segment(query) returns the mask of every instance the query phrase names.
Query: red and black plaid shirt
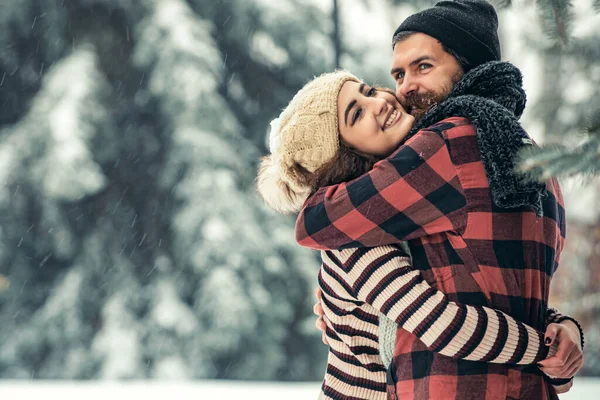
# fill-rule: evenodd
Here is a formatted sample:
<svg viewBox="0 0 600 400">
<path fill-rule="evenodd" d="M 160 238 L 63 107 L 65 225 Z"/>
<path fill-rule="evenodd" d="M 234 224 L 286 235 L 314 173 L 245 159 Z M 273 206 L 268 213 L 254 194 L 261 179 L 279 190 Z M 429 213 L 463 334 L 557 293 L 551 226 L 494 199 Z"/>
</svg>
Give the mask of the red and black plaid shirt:
<svg viewBox="0 0 600 400">
<path fill-rule="evenodd" d="M 496 308 L 539 330 L 544 331 L 551 277 L 556 269 L 564 243 L 566 222 L 562 196 L 557 181 L 553 179 L 547 182 L 547 194 L 543 201 L 543 217 L 538 219 L 534 210 L 528 208 L 502 209 L 493 204 L 489 186 L 477 143 L 474 125 L 464 118 L 452 117 L 419 132 L 385 160 L 378 162 L 370 172 L 350 182 L 322 188 L 307 200 L 297 220 L 296 231 L 298 244 L 315 249 L 339 249 L 353 247 L 370 247 L 408 240 L 415 268 L 419 268 L 423 277 L 428 283 L 444 292 L 450 300 L 458 303 Z M 397 335 L 394 359 L 388 373 L 389 397 L 405 399 L 557 399 L 556 394 L 536 367 L 498 365 L 469 361 L 459 361 L 431 352 L 409 332 L 399 329 Z"/>
</svg>

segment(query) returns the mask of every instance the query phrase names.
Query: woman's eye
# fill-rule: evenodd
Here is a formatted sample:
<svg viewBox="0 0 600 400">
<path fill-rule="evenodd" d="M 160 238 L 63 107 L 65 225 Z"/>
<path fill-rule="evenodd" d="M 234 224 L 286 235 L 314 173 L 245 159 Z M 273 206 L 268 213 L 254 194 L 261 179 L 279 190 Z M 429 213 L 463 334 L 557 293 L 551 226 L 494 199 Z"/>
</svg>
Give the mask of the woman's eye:
<svg viewBox="0 0 600 400">
<path fill-rule="evenodd" d="M 375 88 L 369 88 L 371 89 L 367 90 L 366 95 L 367 97 L 371 97 L 375 96 L 377 92 Z"/>
<path fill-rule="evenodd" d="M 353 116 L 352 125 L 354 125 L 360 116 L 362 112 L 362 108 L 358 108 L 355 112 Z"/>
</svg>

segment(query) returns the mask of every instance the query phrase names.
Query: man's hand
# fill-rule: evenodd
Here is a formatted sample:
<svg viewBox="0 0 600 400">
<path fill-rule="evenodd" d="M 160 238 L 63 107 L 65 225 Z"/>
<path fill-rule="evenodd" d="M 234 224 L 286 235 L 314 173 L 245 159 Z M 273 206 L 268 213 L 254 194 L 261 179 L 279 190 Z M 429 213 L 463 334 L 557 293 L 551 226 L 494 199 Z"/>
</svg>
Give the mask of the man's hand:
<svg viewBox="0 0 600 400">
<path fill-rule="evenodd" d="M 547 326 L 545 334 L 545 344 L 550 347 L 555 341 L 559 344 L 556 353 L 548 358 L 539 362 L 538 365 L 543 372 L 550 377 L 561 378 L 569 378 L 574 376 L 583 364 L 583 354 L 581 344 L 579 329 L 571 320 L 566 320 L 558 324 L 553 323 Z"/>
<path fill-rule="evenodd" d="M 318 316 L 315 324 L 317 328 L 322 332 L 322 339 L 323 343 L 327 345 L 329 344 L 327 340 L 326 331 L 326 325 L 325 320 L 324 311 L 321 305 L 322 296 L 322 292 L 320 288 L 316 288 L 314 292 L 318 302 L 314 305 L 313 310 L 314 314 Z"/>
</svg>

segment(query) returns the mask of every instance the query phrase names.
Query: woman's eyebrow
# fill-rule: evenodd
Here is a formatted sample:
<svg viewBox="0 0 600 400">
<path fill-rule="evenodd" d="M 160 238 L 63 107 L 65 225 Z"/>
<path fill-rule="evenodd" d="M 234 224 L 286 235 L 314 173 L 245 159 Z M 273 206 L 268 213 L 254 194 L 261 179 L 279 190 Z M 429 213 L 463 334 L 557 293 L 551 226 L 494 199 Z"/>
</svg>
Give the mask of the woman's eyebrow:
<svg viewBox="0 0 600 400">
<path fill-rule="evenodd" d="M 345 111 L 345 116 L 344 120 L 346 127 L 347 125 L 347 121 L 348 115 L 350 111 L 354 106 L 357 102 L 357 100 L 352 100 L 348 105 Z"/>
<path fill-rule="evenodd" d="M 347 121 L 348 115 L 350 111 L 354 106 L 357 102 L 357 100 L 352 100 L 348 105 L 345 111 L 345 115 L 344 120 L 346 127 L 347 125 Z M 365 83 L 361 83 L 358 90 L 360 94 L 363 94 L 364 87 L 367 85 Z"/>
</svg>

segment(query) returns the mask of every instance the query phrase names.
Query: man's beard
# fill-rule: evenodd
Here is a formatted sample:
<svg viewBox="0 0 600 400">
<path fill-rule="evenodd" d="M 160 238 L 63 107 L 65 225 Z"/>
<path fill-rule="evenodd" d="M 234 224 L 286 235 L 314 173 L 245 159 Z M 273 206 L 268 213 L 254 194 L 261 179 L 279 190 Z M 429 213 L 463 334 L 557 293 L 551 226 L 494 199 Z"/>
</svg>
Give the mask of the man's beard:
<svg viewBox="0 0 600 400">
<path fill-rule="evenodd" d="M 432 93 L 418 94 L 412 95 L 404 99 L 403 104 L 407 112 L 414 116 L 416 121 L 420 120 L 436 105 L 443 101 L 448 97 L 449 91 L 444 93 Z"/>
<path fill-rule="evenodd" d="M 448 97 L 456 83 L 462 78 L 463 74 L 462 71 L 453 76 L 450 84 L 445 85 L 440 88 L 440 91 L 434 93 L 432 92 L 421 94 L 414 94 L 402 99 L 401 103 L 409 114 L 413 115 L 418 123 L 434 106 L 444 101 Z"/>
</svg>

